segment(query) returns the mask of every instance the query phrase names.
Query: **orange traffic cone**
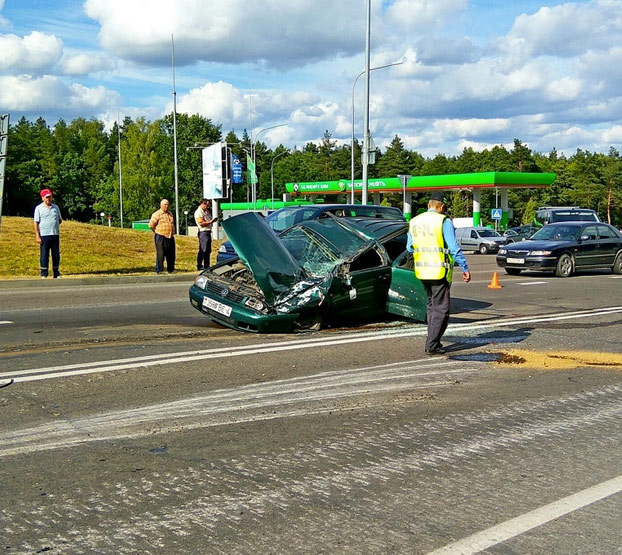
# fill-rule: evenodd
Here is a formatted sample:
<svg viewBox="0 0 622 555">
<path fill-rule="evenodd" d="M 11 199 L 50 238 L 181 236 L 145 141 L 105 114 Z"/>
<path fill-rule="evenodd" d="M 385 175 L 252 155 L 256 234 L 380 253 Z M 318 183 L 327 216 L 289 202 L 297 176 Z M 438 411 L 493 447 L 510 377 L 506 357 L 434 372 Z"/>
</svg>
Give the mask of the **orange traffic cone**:
<svg viewBox="0 0 622 555">
<path fill-rule="evenodd" d="M 497 272 L 494 272 L 490 283 L 487 288 L 494 289 L 501 289 L 502 287 L 499 283 L 498 276 Z"/>
</svg>

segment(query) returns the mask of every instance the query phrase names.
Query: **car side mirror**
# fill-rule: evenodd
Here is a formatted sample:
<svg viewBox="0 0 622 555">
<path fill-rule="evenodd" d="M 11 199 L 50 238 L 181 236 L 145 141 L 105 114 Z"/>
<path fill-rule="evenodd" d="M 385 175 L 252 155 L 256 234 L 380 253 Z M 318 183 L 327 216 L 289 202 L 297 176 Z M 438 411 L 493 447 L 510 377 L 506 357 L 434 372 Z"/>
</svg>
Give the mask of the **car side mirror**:
<svg viewBox="0 0 622 555">
<path fill-rule="evenodd" d="M 585 241 L 590 239 L 589 235 L 582 235 L 580 238 L 581 241 Z"/>
</svg>

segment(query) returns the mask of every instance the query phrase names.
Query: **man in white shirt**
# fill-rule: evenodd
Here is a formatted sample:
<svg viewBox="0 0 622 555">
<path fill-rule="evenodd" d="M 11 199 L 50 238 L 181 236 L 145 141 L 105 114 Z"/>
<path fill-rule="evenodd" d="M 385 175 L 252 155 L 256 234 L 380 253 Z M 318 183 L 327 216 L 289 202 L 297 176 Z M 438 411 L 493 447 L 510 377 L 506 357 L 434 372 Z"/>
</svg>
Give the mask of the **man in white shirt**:
<svg viewBox="0 0 622 555">
<path fill-rule="evenodd" d="M 211 201 L 207 199 L 202 199 L 194 214 L 195 222 L 199 229 L 198 233 L 199 243 L 199 248 L 197 256 L 197 270 L 202 270 L 210 267 L 210 258 L 212 247 L 212 239 L 211 235 L 212 225 L 218 218 L 211 218 L 209 213 Z"/>
<path fill-rule="evenodd" d="M 36 238 L 36 242 L 40 245 L 40 270 L 42 278 L 47 278 L 49 274 L 49 256 L 51 251 L 52 258 L 53 278 L 60 278 L 59 268 L 60 260 L 60 242 L 59 227 L 62 222 L 62 219 L 59 207 L 52 203 L 52 191 L 49 189 L 44 189 L 40 191 L 42 203 L 35 208 L 34 215 L 34 225 Z"/>
</svg>

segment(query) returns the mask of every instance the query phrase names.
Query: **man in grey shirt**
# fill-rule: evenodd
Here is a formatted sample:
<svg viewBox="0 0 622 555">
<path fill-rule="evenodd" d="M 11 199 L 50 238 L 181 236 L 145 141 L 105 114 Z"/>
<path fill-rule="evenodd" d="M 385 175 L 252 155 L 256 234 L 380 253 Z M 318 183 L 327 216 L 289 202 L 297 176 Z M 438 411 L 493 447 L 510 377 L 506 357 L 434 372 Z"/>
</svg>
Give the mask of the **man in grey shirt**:
<svg viewBox="0 0 622 555">
<path fill-rule="evenodd" d="M 47 278 L 49 274 L 49 256 L 51 251 L 52 258 L 53 278 L 60 278 L 59 268 L 60 260 L 60 242 L 59 227 L 62 222 L 62 219 L 59 207 L 52 203 L 52 191 L 49 189 L 44 189 L 40 191 L 42 203 L 35 208 L 34 215 L 34 224 L 37 243 L 40 245 L 40 268 L 42 278 Z"/>
</svg>

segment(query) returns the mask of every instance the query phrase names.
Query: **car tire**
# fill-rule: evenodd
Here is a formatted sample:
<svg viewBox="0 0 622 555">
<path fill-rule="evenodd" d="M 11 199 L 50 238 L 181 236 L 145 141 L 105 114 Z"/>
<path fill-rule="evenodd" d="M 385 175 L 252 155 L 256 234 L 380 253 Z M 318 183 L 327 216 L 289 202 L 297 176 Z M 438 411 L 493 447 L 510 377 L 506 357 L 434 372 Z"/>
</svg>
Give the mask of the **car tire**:
<svg viewBox="0 0 622 555">
<path fill-rule="evenodd" d="M 518 275 L 520 274 L 522 270 L 517 268 L 505 268 L 505 272 L 510 275 Z"/>
<path fill-rule="evenodd" d="M 612 267 L 612 272 L 619 275 L 622 274 L 622 252 L 617 254 L 617 256 Z"/>
<path fill-rule="evenodd" d="M 294 331 L 298 333 L 310 332 L 315 331 L 320 331 L 322 327 L 322 315 L 318 312 L 313 312 L 300 317 L 294 323 Z"/>
<path fill-rule="evenodd" d="M 573 269 L 573 264 L 572 257 L 568 254 L 565 253 L 560 256 L 557 263 L 555 271 L 555 276 L 565 278 L 571 276 Z"/>
<path fill-rule="evenodd" d="M 489 249 L 487 245 L 483 244 L 482 243 L 479 247 L 478 252 L 483 255 L 488 253 Z"/>
</svg>

